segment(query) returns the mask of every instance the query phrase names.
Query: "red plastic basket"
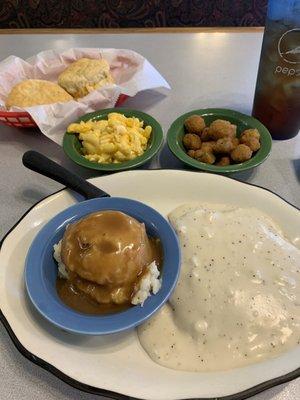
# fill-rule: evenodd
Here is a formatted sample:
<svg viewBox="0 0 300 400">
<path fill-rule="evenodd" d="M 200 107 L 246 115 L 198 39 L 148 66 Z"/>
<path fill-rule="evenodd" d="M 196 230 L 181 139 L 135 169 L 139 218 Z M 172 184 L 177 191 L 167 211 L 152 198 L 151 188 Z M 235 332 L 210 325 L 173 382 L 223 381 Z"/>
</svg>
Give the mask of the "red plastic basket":
<svg viewBox="0 0 300 400">
<path fill-rule="evenodd" d="M 1 111 L 0 109 L 0 122 L 8 126 L 19 128 L 30 128 L 37 127 L 36 123 L 35 122 L 32 118 L 29 113 L 25 112 L 19 112 Z M 123 104 L 124 102 L 128 97 L 127 95 L 121 94 L 118 99 L 115 106 L 119 106 Z"/>
</svg>

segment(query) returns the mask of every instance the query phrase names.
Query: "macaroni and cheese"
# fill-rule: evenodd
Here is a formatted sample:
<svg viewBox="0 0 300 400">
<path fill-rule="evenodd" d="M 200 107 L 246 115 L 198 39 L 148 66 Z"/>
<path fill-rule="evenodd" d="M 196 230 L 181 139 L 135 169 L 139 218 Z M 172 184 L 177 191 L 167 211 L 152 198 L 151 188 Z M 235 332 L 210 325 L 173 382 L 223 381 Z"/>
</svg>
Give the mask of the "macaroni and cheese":
<svg viewBox="0 0 300 400">
<path fill-rule="evenodd" d="M 95 121 L 91 120 L 84 122 L 70 124 L 67 130 L 68 133 L 78 133 L 82 146 L 82 151 L 86 159 L 100 163 L 118 163 L 131 160 L 143 154 L 146 149 L 152 130 L 151 126 L 143 127 L 144 122 L 134 117 L 128 118 L 121 113 L 108 113 L 107 120 L 101 120 Z"/>
</svg>

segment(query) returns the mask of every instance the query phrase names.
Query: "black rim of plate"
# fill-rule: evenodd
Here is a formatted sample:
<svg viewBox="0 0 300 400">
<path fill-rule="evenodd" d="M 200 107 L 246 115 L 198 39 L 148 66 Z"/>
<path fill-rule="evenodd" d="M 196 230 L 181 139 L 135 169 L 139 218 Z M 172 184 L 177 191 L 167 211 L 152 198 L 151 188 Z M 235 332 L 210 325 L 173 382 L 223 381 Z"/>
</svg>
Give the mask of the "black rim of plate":
<svg viewBox="0 0 300 400">
<path fill-rule="evenodd" d="M 49 372 L 64 382 L 81 391 L 96 395 L 103 396 L 117 400 L 142 400 L 142 399 L 95 387 L 82 383 L 70 377 L 46 361 L 33 354 L 24 347 L 15 334 L 8 321 L 0 309 L 0 319 L 3 325 L 16 348 L 25 358 Z M 230 395 L 218 397 L 181 399 L 183 400 L 243 400 L 276 386 L 290 381 L 300 377 L 300 367 L 284 375 L 268 380 L 241 392 Z M 67 188 L 63 188 L 43 198 L 30 207 L 3 237 L 0 242 L 0 251 L 5 240 L 8 236 L 19 224 L 30 211 L 40 203 L 53 195 L 65 190 Z M 300 209 L 279 195 L 268 189 L 251 183 L 240 181 L 234 178 L 227 176 L 221 176 L 225 179 L 230 179 L 246 185 L 253 186 L 271 193 L 300 212 Z M 161 170 L 168 170 L 170 169 L 159 168 L 161 169 L 144 170 L 139 172 L 145 172 Z M 190 171 L 189 172 L 198 173 L 196 172 Z"/>
</svg>

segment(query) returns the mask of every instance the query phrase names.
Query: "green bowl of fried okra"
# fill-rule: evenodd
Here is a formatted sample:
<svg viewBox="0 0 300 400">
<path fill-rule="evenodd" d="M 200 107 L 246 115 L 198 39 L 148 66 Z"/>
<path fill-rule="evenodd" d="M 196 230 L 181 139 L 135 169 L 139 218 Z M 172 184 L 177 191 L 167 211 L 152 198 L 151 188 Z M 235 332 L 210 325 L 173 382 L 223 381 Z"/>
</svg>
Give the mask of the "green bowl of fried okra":
<svg viewBox="0 0 300 400">
<path fill-rule="evenodd" d="M 167 138 L 168 145 L 173 154 L 186 165 L 201 170 L 218 173 L 228 174 L 247 170 L 255 167 L 262 163 L 270 155 L 272 144 L 272 138 L 267 128 L 256 119 L 250 116 L 232 110 L 215 108 L 194 110 L 182 115 L 173 122 L 168 131 Z"/>
</svg>

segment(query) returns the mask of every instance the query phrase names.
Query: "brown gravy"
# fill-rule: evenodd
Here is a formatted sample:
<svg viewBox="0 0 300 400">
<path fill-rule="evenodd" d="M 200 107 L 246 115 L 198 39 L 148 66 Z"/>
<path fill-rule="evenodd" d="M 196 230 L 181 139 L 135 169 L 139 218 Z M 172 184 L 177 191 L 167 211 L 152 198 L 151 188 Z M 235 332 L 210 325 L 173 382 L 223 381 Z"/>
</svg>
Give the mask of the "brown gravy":
<svg viewBox="0 0 300 400">
<path fill-rule="evenodd" d="M 117 211 L 101 211 L 89 215 L 73 224 L 69 225 L 63 237 L 61 255 L 69 273 L 69 280 L 57 278 L 57 292 L 61 300 L 72 309 L 87 314 L 101 314 L 119 312 L 131 307 L 131 300 L 135 287 L 145 272 L 145 267 L 155 260 L 160 267 L 162 259 L 162 250 L 160 240 L 147 236 L 144 225 L 127 215 Z"/>
<path fill-rule="evenodd" d="M 70 280 L 64 279 L 58 277 L 56 283 L 56 289 L 59 297 L 65 305 L 78 312 L 86 314 L 94 314 L 94 315 L 115 313 L 123 311 L 131 307 L 131 303 L 122 304 L 108 303 L 100 304 L 92 300 L 89 296 L 84 293 L 80 291 L 74 286 Z"/>
</svg>

